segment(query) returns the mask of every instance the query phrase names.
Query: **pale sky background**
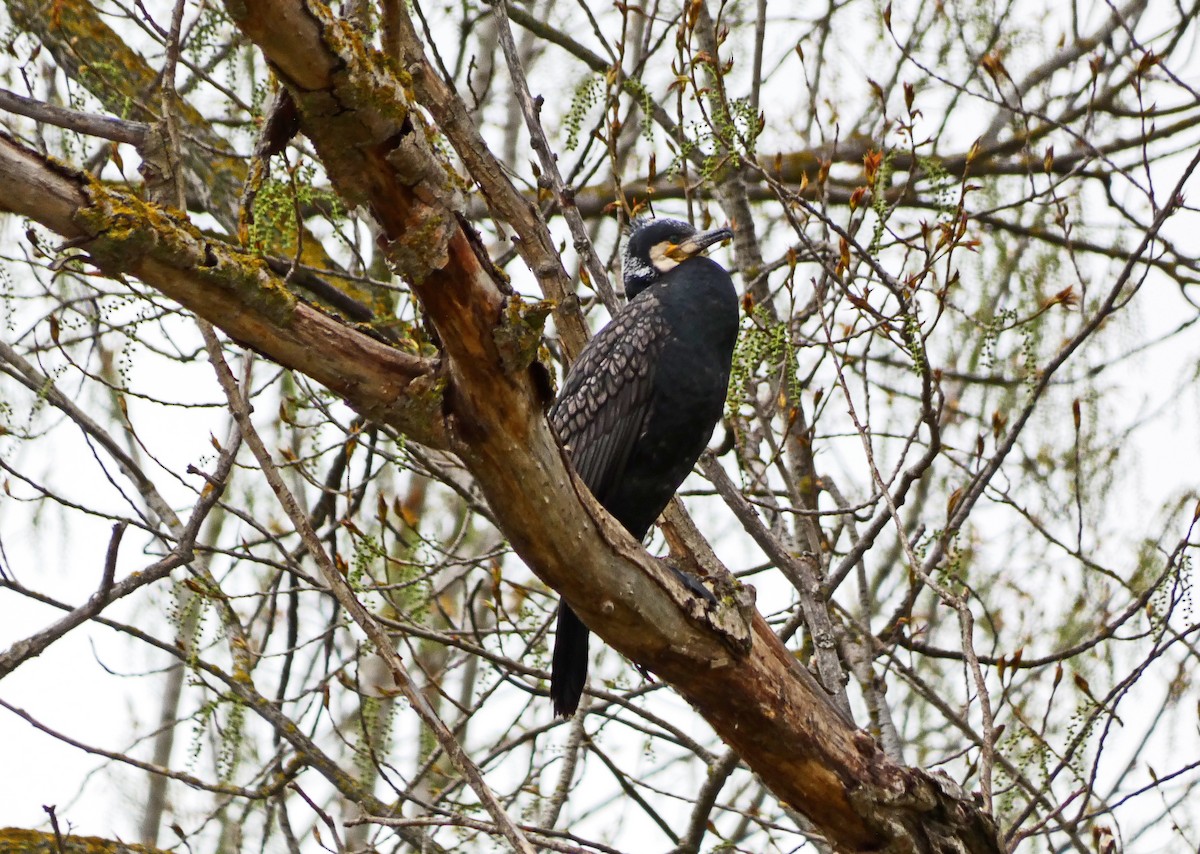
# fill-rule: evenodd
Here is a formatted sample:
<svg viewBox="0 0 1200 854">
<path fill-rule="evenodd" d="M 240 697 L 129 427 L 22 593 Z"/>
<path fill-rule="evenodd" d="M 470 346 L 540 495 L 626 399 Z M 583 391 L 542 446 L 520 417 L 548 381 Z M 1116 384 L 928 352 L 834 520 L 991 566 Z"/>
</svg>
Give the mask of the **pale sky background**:
<svg viewBox="0 0 1200 854">
<path fill-rule="evenodd" d="M 31 711 L 39 721 L 87 744 L 121 752 L 137 747 L 134 732 L 149 733 L 157 716 L 163 661 L 100 626 L 89 624 L 74 631 L 0 682 L 0 699 Z M 1127 488 L 1113 498 L 1111 554 L 1130 555 L 1127 538 L 1151 534 L 1146 524 L 1159 517 L 1166 496 L 1200 488 L 1200 393 L 1186 379 L 1194 373 L 1200 333 L 1193 330 L 1128 359 L 1104 376 L 1115 388 L 1111 402 L 1123 421 L 1131 424 L 1165 409 L 1134 437 Z M 39 731 L 7 710 L 0 711 L 0 826 L 45 827 L 44 804 L 55 804 L 74 832 L 136 840 L 145 782 L 143 775 L 67 745 Z M 0 560 L 23 584 L 78 604 L 98 586 L 111 525 L 107 520 L 60 515 L 47 506 L 36 532 L 26 524 L 29 509 L 0 496 Z M 0 459 L 21 458 L 20 470 L 42 471 L 47 482 L 70 486 L 73 496 L 103 503 L 113 494 L 76 427 L 63 423 L 55 429 L 53 443 L 20 445 L 0 436 Z M 146 438 L 167 469 L 177 471 L 212 460 L 211 434 L 224 439 L 229 421 L 220 408 L 172 410 L 131 400 L 141 430 L 153 424 L 156 435 Z M 1133 311 L 1120 316 L 1116 341 L 1150 341 L 1196 313 L 1172 285 L 1152 271 Z M 130 384 L 173 400 L 217 404 L 217 390 L 207 362 L 201 360 L 158 376 L 133 363 Z M 734 570 L 756 564 L 762 557 L 718 503 L 688 501 L 704 522 L 719 556 Z M 0 649 L 45 627 L 62 614 L 0 593 Z M 1189 756 L 1200 759 L 1200 738 L 1195 730 L 1165 733 L 1151 755 L 1161 756 L 1160 769 L 1175 768 Z M 142 594 L 105 612 L 170 637 L 162 611 L 145 612 L 147 597 Z M 854 33 L 839 34 L 849 59 L 838 66 L 848 92 L 862 91 L 865 76 L 888 73 L 853 57 Z M 545 93 L 548 109 L 566 107 L 563 82 L 550 76 L 557 52 L 550 47 L 546 63 L 530 81 L 535 94 Z M 140 551 L 145 538 L 131 529 L 126 535 L 118 565 L 118 578 L 153 561 Z M 1171 222 L 1163 233 L 1172 240 L 1193 243 L 1200 230 L 1200 217 L 1188 210 Z M 0 257 L 17 256 L 25 225 L 9 217 L 0 219 Z M 773 596 L 787 596 L 782 579 L 756 576 L 761 611 Z M 13 317 L 0 316 L 0 336 L 24 332 L 30 320 L 18 311 Z M 180 728 L 172 767 L 187 771 L 188 727 Z M 682 715 L 683 701 L 666 690 L 651 700 L 670 714 Z M 979 126 L 954 128 L 952 137 L 973 140 L 990 121 L 990 113 L 979 110 Z M 649 820 L 632 811 L 623 847 L 636 852 L 636 825 Z M 527 273 L 518 262 L 508 268 L 523 291 L 534 293 Z M 1194 87 L 1200 82 L 1194 57 L 1188 68 L 1172 68 Z M 1140 840 L 1130 851 L 1163 851 L 1156 835 Z M 763 139 L 762 150 L 797 147 L 783 137 Z M 180 487 L 167 497 L 187 509 L 192 494 Z M 136 155 L 123 145 L 126 174 L 135 175 Z M 1155 174 L 1160 193 L 1172 180 L 1171 167 Z M 782 26 L 770 36 L 785 45 L 796 35 Z M 170 591 L 160 583 L 154 597 L 165 610 Z M 707 738 L 708 728 L 689 714 L 697 738 Z M 59 387 L 70 394 L 78 385 L 69 373 Z M 836 448 L 854 465 L 853 442 Z M 781 249 L 780 240 L 767 238 L 767 257 Z M 773 92 L 783 105 L 803 93 Z M 1138 823 L 1122 812 L 1125 830 L 1135 830 Z M 272 367 L 259 361 L 258 377 L 269 377 Z M 1174 542 L 1184 531 L 1165 531 L 1164 542 Z M 782 108 L 764 97 L 769 117 Z M 1057 414 L 1046 412 L 1046 429 L 1053 429 Z M 1114 757 L 1121 753 L 1120 732 L 1115 732 Z M 556 235 L 567 235 L 561 221 L 552 223 Z M 5 264 L 9 275 L 22 275 L 17 265 Z M 117 681 L 105 670 L 133 676 Z M 898 21 L 905 11 L 898 2 L 893 15 Z M 1137 705 L 1127 702 L 1125 714 L 1136 714 Z M 172 835 L 165 831 L 159 843 L 168 846 Z M 730 256 L 725 249 L 717 256 L 728 264 Z M 772 129 L 785 130 L 784 122 L 771 122 Z M 1156 698 L 1158 685 L 1143 689 Z M 641 745 L 624 745 L 635 756 Z M 664 204 L 659 213 L 679 213 Z M 145 758 L 148 747 L 133 752 Z M 1027 656 L 1049 651 L 1029 649 Z M 148 7 L 159 16 L 159 3 Z"/>
</svg>

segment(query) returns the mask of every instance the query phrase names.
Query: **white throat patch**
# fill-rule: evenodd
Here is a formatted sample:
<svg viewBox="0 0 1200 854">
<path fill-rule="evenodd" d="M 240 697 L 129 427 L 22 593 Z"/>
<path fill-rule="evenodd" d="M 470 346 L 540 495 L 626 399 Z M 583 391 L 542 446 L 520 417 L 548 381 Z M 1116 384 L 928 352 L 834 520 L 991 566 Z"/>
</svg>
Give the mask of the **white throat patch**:
<svg viewBox="0 0 1200 854">
<path fill-rule="evenodd" d="M 651 261 L 654 267 L 659 273 L 664 274 L 678 266 L 679 262 L 673 258 L 669 254 L 676 246 L 669 241 L 662 241 L 652 247 L 649 254 Z"/>
</svg>

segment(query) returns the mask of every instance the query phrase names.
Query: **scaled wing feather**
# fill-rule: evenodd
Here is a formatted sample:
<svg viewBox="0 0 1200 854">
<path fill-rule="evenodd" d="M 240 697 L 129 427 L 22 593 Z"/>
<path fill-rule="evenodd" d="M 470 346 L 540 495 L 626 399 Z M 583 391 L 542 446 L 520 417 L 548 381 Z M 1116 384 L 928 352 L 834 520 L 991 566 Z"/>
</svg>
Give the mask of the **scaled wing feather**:
<svg viewBox="0 0 1200 854">
<path fill-rule="evenodd" d="M 609 492 L 621 479 L 631 451 L 644 430 L 651 408 L 657 358 L 664 337 L 661 333 L 665 325 L 654 297 L 648 294 L 640 299 L 647 304 L 641 312 L 624 312 L 594 338 L 569 376 L 550 415 L 551 422 L 582 480 L 602 504 L 607 500 Z"/>
</svg>

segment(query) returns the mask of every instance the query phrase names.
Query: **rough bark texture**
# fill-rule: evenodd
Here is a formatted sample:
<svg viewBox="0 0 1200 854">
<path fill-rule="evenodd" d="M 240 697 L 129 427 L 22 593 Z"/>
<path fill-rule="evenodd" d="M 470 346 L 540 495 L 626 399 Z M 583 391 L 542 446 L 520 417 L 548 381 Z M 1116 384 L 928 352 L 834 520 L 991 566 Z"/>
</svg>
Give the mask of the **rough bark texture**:
<svg viewBox="0 0 1200 854">
<path fill-rule="evenodd" d="M 393 424 L 423 443 L 442 448 L 446 443 L 440 409 L 440 381 L 436 362 L 410 354 L 359 332 L 292 295 L 260 259 L 200 234 L 181 214 L 147 204 L 132 195 L 100 186 L 81 173 L 54 165 L 0 132 L 0 209 L 30 217 L 87 248 L 88 258 L 110 276 L 133 275 L 205 318 L 210 318 L 237 341 L 310 376 L 340 394 L 372 418 Z"/>
<path fill-rule="evenodd" d="M 390 261 L 416 292 L 445 349 L 441 366 L 399 352 L 298 302 L 278 288 L 268 271 L 231 249 L 206 239 L 163 210 L 92 188 L 83 177 L 53 166 L 10 140 L 0 140 L 0 204 L 77 239 L 108 274 L 131 273 L 184 304 L 247 345 L 326 384 L 372 418 L 394 425 L 420 441 L 452 448 L 472 471 L 515 550 L 606 642 L 673 685 L 781 799 L 807 815 L 836 849 L 846 851 L 998 851 L 993 823 L 972 802 L 928 774 L 892 764 L 868 735 L 849 724 L 756 612 L 745 621 L 746 602 L 731 594 L 711 614 L 604 512 L 569 471 L 545 421 L 546 391 L 543 368 L 532 359 L 543 313 L 513 296 L 461 215 L 460 180 L 433 154 L 404 77 L 324 8 L 294 0 L 227 4 L 233 19 L 262 50 L 300 109 L 301 123 L 343 198 L 370 211 L 381 227 Z"/>
<path fill-rule="evenodd" d="M 131 844 L 99 838 L 68 835 L 57 839 L 53 833 L 9 827 L 0 830 L 0 850 L 6 854 L 167 854 L 162 849 L 138 844 Z"/>
<path fill-rule="evenodd" d="M 107 23 L 96 5 L 86 0 L 12 0 L 5 5 L 16 27 L 31 33 L 53 54 L 56 63 L 115 115 L 151 121 L 155 120 L 161 73 Z M 237 152 L 228 152 L 227 143 L 195 108 L 181 98 L 176 105 L 176 117 L 186 137 L 195 143 L 183 148 L 185 187 L 189 208 L 206 210 L 230 230 L 239 226 L 239 208 L 247 182 L 261 182 L 265 177 L 258 168 L 250 168 Z M 390 304 L 390 295 L 366 288 L 353 277 L 337 276 L 338 264 L 329 257 L 322 242 L 305 231 L 299 245 L 299 261 L 323 271 L 325 282 L 352 299 L 381 310 Z M 143 176 L 149 185 L 166 177 L 162 141 L 147 140 L 140 148 Z M 266 250 L 289 260 L 297 256 L 295 239 L 286 239 Z"/>
</svg>

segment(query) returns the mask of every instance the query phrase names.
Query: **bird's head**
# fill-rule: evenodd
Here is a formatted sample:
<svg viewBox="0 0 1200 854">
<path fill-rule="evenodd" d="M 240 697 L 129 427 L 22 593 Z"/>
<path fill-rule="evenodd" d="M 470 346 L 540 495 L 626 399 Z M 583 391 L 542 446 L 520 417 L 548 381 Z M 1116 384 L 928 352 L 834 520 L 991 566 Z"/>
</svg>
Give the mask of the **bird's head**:
<svg viewBox="0 0 1200 854">
<path fill-rule="evenodd" d="M 690 258 L 700 254 L 710 245 L 733 238 L 733 232 L 725 227 L 702 232 L 686 222 L 672 219 L 640 219 L 633 222 L 624 253 L 623 275 L 626 298 L 631 299 L 651 285 L 663 275 Z"/>
</svg>

